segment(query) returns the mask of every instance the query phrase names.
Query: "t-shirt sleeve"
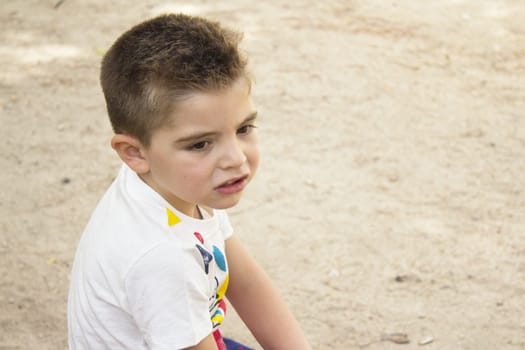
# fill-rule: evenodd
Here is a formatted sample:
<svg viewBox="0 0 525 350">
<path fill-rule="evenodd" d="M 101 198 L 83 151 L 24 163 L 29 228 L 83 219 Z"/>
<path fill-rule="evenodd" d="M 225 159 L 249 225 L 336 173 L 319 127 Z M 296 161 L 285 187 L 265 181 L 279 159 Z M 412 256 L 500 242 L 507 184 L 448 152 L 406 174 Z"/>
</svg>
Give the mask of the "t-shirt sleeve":
<svg viewBox="0 0 525 350">
<path fill-rule="evenodd" d="M 226 240 L 232 236 L 234 231 L 229 219 L 227 212 L 223 210 L 217 210 L 215 215 L 218 215 L 219 226 L 221 231 L 223 235 L 223 239 Z"/>
<path fill-rule="evenodd" d="M 152 350 L 169 350 L 185 348 L 197 344 L 212 332 L 212 324 L 210 320 L 208 295 L 210 287 L 202 266 L 202 258 L 194 247 L 183 247 L 178 244 L 166 242 L 151 249 L 132 266 L 127 274 L 125 282 L 130 311 L 148 346 Z"/>
</svg>

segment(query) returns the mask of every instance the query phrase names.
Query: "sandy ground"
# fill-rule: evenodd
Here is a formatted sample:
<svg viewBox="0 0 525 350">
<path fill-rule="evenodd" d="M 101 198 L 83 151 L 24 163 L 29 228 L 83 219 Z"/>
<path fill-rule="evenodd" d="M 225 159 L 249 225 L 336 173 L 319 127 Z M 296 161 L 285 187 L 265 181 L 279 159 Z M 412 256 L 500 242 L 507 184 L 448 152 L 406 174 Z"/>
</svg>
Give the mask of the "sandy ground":
<svg viewBox="0 0 525 350">
<path fill-rule="evenodd" d="M 98 69 L 102 53 L 122 31 L 139 21 L 166 11 L 181 11 L 215 18 L 246 32 L 244 41 L 257 77 L 254 92 L 261 116 L 262 169 L 240 206 L 230 212 L 237 231 L 278 285 L 299 319 L 315 349 L 525 349 L 525 4 L 522 0 L 366 1 L 165 1 L 40 0 L 3 0 L 0 9 L 0 109 L 1 125 L 0 274 L 0 349 L 66 349 L 66 305 L 69 269 L 79 235 L 97 201 L 114 176 L 120 163 L 108 145 L 111 133 L 98 83 Z M 226 333 L 255 346 L 255 342 L 234 315 L 225 324 Z M 381 338 L 383 333 L 404 332 L 411 343 L 401 345 Z"/>
</svg>

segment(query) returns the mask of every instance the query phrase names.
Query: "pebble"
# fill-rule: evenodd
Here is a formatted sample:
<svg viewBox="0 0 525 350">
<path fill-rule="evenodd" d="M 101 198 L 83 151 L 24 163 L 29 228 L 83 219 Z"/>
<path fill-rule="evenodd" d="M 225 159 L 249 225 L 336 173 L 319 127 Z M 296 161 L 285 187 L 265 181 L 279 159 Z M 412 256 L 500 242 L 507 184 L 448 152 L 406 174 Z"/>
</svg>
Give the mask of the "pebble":
<svg viewBox="0 0 525 350">
<path fill-rule="evenodd" d="M 429 337 L 425 337 L 419 341 L 418 345 L 427 345 L 433 342 L 434 341 L 433 337 L 427 336 Z"/>
<path fill-rule="evenodd" d="M 406 344 L 410 343 L 410 341 L 407 334 L 403 333 L 399 333 L 395 332 L 397 333 L 386 333 L 381 335 L 381 340 L 384 341 L 390 341 L 397 344 Z"/>
</svg>

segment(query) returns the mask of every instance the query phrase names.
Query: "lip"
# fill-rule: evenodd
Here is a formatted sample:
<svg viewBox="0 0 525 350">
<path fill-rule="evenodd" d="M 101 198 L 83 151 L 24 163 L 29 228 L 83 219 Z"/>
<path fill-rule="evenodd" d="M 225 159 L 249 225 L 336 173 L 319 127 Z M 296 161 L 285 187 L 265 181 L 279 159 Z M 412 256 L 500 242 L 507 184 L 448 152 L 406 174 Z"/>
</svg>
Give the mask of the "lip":
<svg viewBox="0 0 525 350">
<path fill-rule="evenodd" d="M 220 185 L 215 188 L 216 191 L 222 194 L 233 194 L 239 192 L 240 192 L 246 187 L 247 183 L 248 175 L 244 175 L 238 177 L 232 178 L 224 182 Z"/>
</svg>

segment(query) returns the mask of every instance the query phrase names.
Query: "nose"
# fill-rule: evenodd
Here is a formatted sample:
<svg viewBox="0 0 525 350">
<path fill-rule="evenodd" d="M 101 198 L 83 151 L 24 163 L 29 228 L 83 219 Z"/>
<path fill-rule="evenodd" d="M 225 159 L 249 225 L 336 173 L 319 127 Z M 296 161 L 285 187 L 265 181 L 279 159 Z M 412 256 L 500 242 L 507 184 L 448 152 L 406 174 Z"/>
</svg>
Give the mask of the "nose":
<svg viewBox="0 0 525 350">
<path fill-rule="evenodd" d="M 247 158 L 241 143 L 237 140 L 233 140 L 227 143 L 223 148 L 220 161 L 220 166 L 225 169 L 232 168 L 237 168 L 241 166 L 246 162 Z"/>
</svg>

